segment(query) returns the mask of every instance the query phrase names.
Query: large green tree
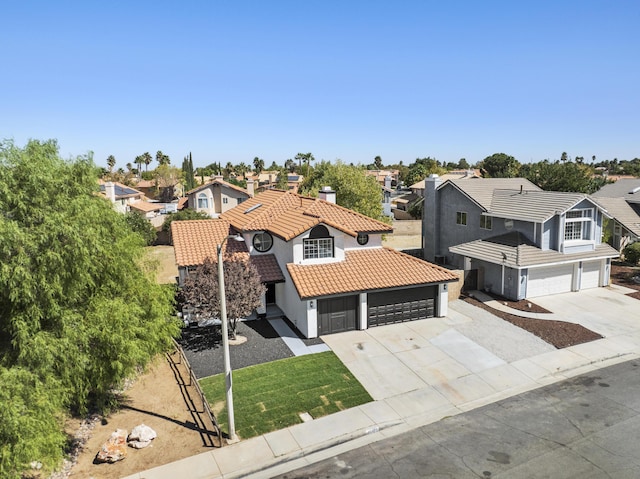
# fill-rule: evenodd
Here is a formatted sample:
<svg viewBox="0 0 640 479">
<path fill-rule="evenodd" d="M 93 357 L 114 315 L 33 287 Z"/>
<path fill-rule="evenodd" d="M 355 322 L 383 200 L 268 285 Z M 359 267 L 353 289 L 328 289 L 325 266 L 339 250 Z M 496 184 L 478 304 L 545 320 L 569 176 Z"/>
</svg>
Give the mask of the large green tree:
<svg viewBox="0 0 640 479">
<path fill-rule="evenodd" d="M 61 456 L 65 439 L 61 424 L 65 411 L 83 412 L 91 405 L 105 405 L 112 388 L 171 345 L 171 338 L 180 330 L 173 319 L 173 292 L 155 283 L 151 269 L 143 263 L 144 241 L 97 191 L 97 171 L 90 157 L 80 157 L 72 161 L 64 161 L 59 156 L 57 142 L 51 141 L 31 141 L 22 149 L 10 141 L 0 142 L 0 403 L 0 477 L 17 477 L 30 461 L 37 460 L 51 467 Z"/>
<path fill-rule="evenodd" d="M 512 156 L 502 153 L 496 153 L 488 157 L 487 157 L 481 162 L 480 167 L 483 177 L 496 178 L 511 178 L 519 176 L 520 163 Z"/>
<path fill-rule="evenodd" d="M 446 171 L 437 160 L 429 157 L 424 158 L 418 158 L 409 167 L 409 169 L 404 179 L 406 186 L 410 186 L 426 178 L 431 174 L 436 174 L 441 175 L 447 172 Z"/>
<path fill-rule="evenodd" d="M 601 188 L 607 181 L 605 177 L 595 175 L 593 166 L 584 164 L 580 164 L 570 161 L 559 161 L 551 162 L 546 160 L 537 163 L 523 164 L 520 171 L 521 175 L 543 189 L 549 191 L 578 192 L 590 194 Z"/>
<path fill-rule="evenodd" d="M 329 186 L 336 191 L 336 202 L 341 206 L 358 212 L 372 218 L 388 222 L 387 218 L 382 215 L 382 189 L 373 176 L 367 176 L 363 167 L 347 165 L 341 161 L 333 162 L 322 161 L 314 168 L 309 176 L 304 179 L 300 192 L 306 194 L 317 196 L 320 189 L 325 186 Z"/>
</svg>

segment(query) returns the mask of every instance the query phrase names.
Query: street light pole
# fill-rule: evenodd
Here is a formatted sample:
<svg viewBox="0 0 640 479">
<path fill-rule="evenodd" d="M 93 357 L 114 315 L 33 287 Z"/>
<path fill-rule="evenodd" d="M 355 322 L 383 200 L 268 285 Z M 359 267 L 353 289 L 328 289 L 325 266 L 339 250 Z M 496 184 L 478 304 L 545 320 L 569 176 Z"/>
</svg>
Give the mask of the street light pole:
<svg viewBox="0 0 640 479">
<path fill-rule="evenodd" d="M 224 281 L 223 259 L 222 250 L 224 244 L 230 238 L 239 241 L 245 241 L 241 236 L 228 235 L 217 247 L 218 265 L 219 297 L 220 301 L 221 328 L 224 360 L 224 368 L 226 387 L 226 401 L 228 413 L 228 442 L 233 442 L 237 440 L 235 429 L 232 384 L 232 372 L 230 362 L 227 313 L 226 304 L 226 297 Z"/>
</svg>

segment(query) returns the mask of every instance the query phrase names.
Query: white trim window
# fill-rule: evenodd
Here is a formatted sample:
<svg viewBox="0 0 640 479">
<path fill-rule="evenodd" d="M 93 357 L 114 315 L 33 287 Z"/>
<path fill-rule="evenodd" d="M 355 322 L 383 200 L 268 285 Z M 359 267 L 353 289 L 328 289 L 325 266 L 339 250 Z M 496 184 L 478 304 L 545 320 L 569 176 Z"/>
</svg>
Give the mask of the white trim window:
<svg viewBox="0 0 640 479">
<path fill-rule="evenodd" d="M 467 213 L 458 211 L 456 214 L 456 224 L 461 225 L 467 225 Z"/>
<path fill-rule="evenodd" d="M 481 215 L 480 220 L 480 228 L 483 229 L 488 230 L 492 230 L 492 217 L 490 216 L 485 215 Z"/>
<path fill-rule="evenodd" d="M 304 246 L 304 260 L 310 259 L 333 258 L 334 254 L 333 247 L 333 237 L 327 238 L 305 239 L 303 242 Z"/>
<path fill-rule="evenodd" d="M 593 219 L 593 209 L 580 209 L 567 211 L 565 217 L 564 240 L 567 241 L 588 241 L 592 239 Z"/>
<path fill-rule="evenodd" d="M 209 201 L 207 196 L 206 193 L 200 193 L 197 199 L 198 209 L 209 209 Z"/>
</svg>

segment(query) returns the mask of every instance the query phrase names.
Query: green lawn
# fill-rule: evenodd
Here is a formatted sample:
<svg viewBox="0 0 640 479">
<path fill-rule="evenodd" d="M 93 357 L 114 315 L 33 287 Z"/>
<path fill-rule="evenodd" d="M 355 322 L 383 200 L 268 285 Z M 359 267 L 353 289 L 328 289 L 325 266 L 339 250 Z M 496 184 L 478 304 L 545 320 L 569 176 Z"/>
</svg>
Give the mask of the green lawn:
<svg viewBox="0 0 640 479">
<path fill-rule="evenodd" d="M 307 411 L 314 419 L 372 401 L 371 397 L 336 356 L 332 351 L 285 359 L 241 369 L 233 372 L 233 392 L 236 433 L 240 438 L 245 439 L 281 429 L 302 422 L 298 414 Z M 222 430 L 228 431 L 224 375 L 220 374 L 199 380 L 206 398 L 211 405 Z"/>
</svg>

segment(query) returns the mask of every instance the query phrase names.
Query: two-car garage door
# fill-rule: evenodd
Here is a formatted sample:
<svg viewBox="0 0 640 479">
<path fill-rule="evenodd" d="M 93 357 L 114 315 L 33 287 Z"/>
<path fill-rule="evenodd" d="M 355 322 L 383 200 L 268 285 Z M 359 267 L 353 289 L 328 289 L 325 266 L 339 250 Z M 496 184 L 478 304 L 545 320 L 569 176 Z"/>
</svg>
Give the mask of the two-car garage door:
<svg viewBox="0 0 640 479">
<path fill-rule="evenodd" d="M 538 268 L 531 268 L 529 272 L 526 298 L 530 298 L 572 291 L 573 271 L 573 264 L 562 264 L 553 266 Z"/>
<path fill-rule="evenodd" d="M 435 316 L 435 311 L 437 291 L 437 286 L 430 286 L 385 292 L 373 293 L 368 294 L 368 327 L 416 320 L 430 318 Z"/>
<path fill-rule="evenodd" d="M 368 308 L 367 315 L 368 327 L 435 317 L 438 286 L 428 286 L 373 293 L 367 295 Z M 318 300 L 318 335 L 323 335 L 358 329 L 358 309 L 359 299 L 358 295 L 352 295 Z"/>
<path fill-rule="evenodd" d="M 530 298 L 573 291 L 573 284 L 574 264 L 565 264 L 539 268 L 532 268 L 529 270 L 527 291 L 526 297 Z M 590 262 L 583 262 L 579 271 L 580 276 L 579 289 L 597 288 L 599 284 L 601 261 L 592 261 Z"/>
</svg>

